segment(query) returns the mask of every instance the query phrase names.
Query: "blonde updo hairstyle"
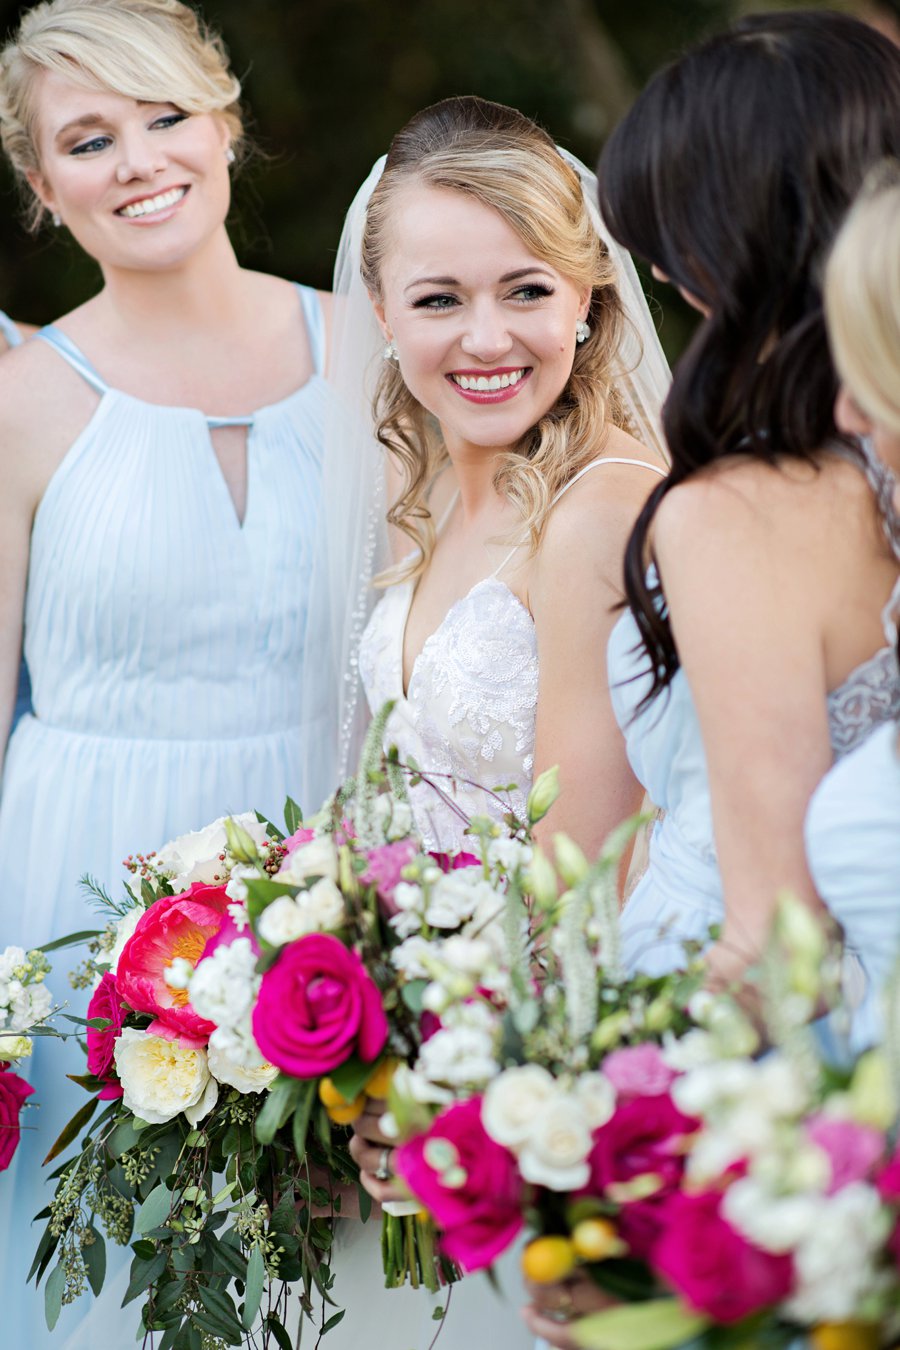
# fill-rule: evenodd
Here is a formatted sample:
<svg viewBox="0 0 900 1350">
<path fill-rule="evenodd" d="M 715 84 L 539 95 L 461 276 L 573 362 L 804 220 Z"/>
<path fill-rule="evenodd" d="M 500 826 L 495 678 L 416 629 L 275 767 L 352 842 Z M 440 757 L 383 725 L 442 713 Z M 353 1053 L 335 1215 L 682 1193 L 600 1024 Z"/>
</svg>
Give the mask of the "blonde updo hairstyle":
<svg viewBox="0 0 900 1350">
<path fill-rule="evenodd" d="M 577 172 L 563 159 L 550 137 L 521 112 L 470 95 L 443 101 L 417 114 L 393 139 L 384 171 L 369 201 L 361 253 L 362 276 L 371 296 L 383 303 L 382 268 L 393 243 L 392 224 L 399 196 L 412 184 L 458 191 L 498 212 L 534 254 L 579 287 L 590 286 L 589 337 L 576 348 L 572 373 L 557 402 L 500 461 L 493 484 L 516 506 L 522 521 L 521 536 L 537 549 L 555 493 L 601 451 L 608 425 L 627 426 L 624 408 L 612 382 L 625 321 L 612 262 L 591 221 Z M 412 539 L 419 550 L 414 561 L 384 574 L 383 584 L 422 573 L 434 549 L 435 527 L 426 496 L 436 474 L 448 461 L 435 419 L 414 398 L 395 363 L 385 361 L 374 399 L 377 437 L 401 465 L 405 486 L 388 519 Z"/>
<path fill-rule="evenodd" d="M 873 420 L 900 436 L 900 163 L 892 161 L 879 167 L 870 177 L 839 232 L 827 263 L 825 297 L 829 335 L 838 372 L 860 409 Z"/>
<path fill-rule="evenodd" d="M 240 104 L 240 83 L 230 70 L 222 39 L 209 31 L 194 10 L 177 0 L 47 0 L 26 12 L 14 37 L 0 53 L 0 141 L 26 193 L 28 227 L 37 229 L 45 209 L 28 184 L 28 174 L 39 172 L 36 84 L 41 72 L 53 72 L 84 86 L 150 103 L 171 103 L 184 113 L 217 113 L 227 125 L 236 157 L 244 147 L 244 130 Z"/>
</svg>

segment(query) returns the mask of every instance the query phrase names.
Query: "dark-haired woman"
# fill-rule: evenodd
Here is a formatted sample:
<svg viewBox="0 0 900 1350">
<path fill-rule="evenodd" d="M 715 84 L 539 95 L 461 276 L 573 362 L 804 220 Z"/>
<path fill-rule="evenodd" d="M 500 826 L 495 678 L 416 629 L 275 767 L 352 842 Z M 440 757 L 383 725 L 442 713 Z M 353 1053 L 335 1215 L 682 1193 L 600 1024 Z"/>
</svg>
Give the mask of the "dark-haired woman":
<svg viewBox="0 0 900 1350">
<path fill-rule="evenodd" d="M 705 319 L 677 370 L 664 415 L 673 471 L 651 495 L 630 539 L 625 565 L 629 605 L 608 645 L 610 685 L 636 773 L 666 815 L 653 836 L 649 868 L 625 910 L 627 953 L 633 967 L 659 972 L 681 963 L 685 940 L 708 942 L 710 925 L 722 925 L 708 958 L 712 982 L 737 978 L 760 950 L 779 892 L 786 888 L 818 906 L 804 851 L 803 822 L 810 796 L 832 762 L 900 710 L 900 672 L 881 617 L 897 582 L 899 542 L 889 525 L 894 478 L 872 453 L 838 435 L 833 413 L 837 384 L 825 333 L 820 274 L 829 245 L 869 166 L 900 151 L 900 51 L 870 28 L 842 15 L 810 11 L 750 17 L 659 73 L 612 136 L 601 161 L 601 205 L 612 234 L 692 298 Z"/>
</svg>

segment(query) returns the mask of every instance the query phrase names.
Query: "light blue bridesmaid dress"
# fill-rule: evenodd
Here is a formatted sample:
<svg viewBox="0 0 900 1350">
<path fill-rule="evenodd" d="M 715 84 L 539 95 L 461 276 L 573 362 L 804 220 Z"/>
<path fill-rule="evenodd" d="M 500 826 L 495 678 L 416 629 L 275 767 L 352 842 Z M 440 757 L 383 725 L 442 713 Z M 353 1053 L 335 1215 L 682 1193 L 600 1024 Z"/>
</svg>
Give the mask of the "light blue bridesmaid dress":
<svg viewBox="0 0 900 1350">
<path fill-rule="evenodd" d="M 11 732 L 24 715 L 32 711 L 30 680 L 27 665 L 23 657 L 20 665 L 19 678 L 13 716 L 11 726 Z M 4 312 L 0 310 L 0 333 L 5 339 L 8 347 L 12 348 L 21 345 L 23 341 L 22 336 L 15 324 Z"/>
<path fill-rule="evenodd" d="M 69 932 L 101 926 L 78 882 L 87 872 L 120 894 L 123 859 L 228 813 L 257 808 L 278 820 L 288 792 L 301 802 L 308 793 L 298 770 L 311 743 L 329 731 L 300 706 L 301 669 L 312 642 L 305 625 L 320 493 L 323 432 L 330 393 L 323 376 L 324 325 L 316 292 L 298 287 L 297 322 L 307 325 L 315 371 L 291 396 L 242 417 L 215 418 L 195 409 L 155 405 L 110 388 L 65 335 L 51 326 L 39 334 L 99 395 L 94 414 L 56 469 L 32 525 L 24 642 L 33 686 L 34 713 L 23 718 L 10 740 L 0 796 L 0 853 L 3 875 L 0 944 L 36 945 Z M 52 1338 L 43 1324 L 43 1292 L 23 1287 L 39 1232 L 30 1220 L 50 1199 L 39 1165 L 62 1126 L 86 1098 L 63 1077 L 84 1067 L 77 1045 L 39 1041 L 32 1068 L 38 1108 L 26 1112 L 27 1129 L 11 1170 L 0 1177 L 0 1268 L 4 1276 L 4 1342 L 21 1350 L 114 1350 L 134 1344 L 135 1304 L 118 1313 L 116 1299 L 104 1297 L 92 1311 L 90 1294 L 64 1310 Z M 212 427 L 247 427 L 248 490 L 245 519 L 240 522 L 209 436 Z M 55 957 L 50 989 L 81 1015 L 86 998 L 67 989 L 66 974 L 77 958 L 65 950 Z"/>
<path fill-rule="evenodd" d="M 715 848 L 707 766 L 697 715 L 686 676 L 680 668 L 668 688 L 645 711 L 636 711 L 651 681 L 634 616 L 627 610 L 613 629 L 608 647 L 608 672 L 615 714 L 624 734 L 631 766 L 653 802 L 666 813 L 653 829 L 649 849 L 649 865 L 623 910 L 624 955 L 629 968 L 660 974 L 682 965 L 685 941 L 706 942 L 710 926 L 722 923 L 724 912 L 721 881 Z M 900 668 L 891 616 L 900 600 L 900 582 L 885 613 L 886 644 L 828 696 L 829 727 L 834 755 L 838 760 L 866 740 L 877 726 L 900 716 Z M 887 538 L 900 558 L 900 526 L 892 504 L 895 479 L 867 450 L 864 470 L 878 502 Z"/>
</svg>

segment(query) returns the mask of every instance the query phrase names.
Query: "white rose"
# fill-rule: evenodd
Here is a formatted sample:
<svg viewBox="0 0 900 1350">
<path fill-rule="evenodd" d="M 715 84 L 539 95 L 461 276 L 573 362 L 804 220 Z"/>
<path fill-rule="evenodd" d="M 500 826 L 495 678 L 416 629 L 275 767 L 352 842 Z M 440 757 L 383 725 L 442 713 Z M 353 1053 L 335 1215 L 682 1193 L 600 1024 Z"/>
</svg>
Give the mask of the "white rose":
<svg viewBox="0 0 900 1350">
<path fill-rule="evenodd" d="M 590 1179 L 590 1168 L 587 1159 L 593 1145 L 592 1132 L 582 1103 L 574 1094 L 557 1091 L 550 1101 L 543 1105 L 534 1119 L 526 1142 L 518 1154 L 519 1169 L 523 1179 L 556 1191 L 569 1192 L 585 1186 Z"/>
<path fill-rule="evenodd" d="M 332 840 L 326 837 L 316 837 L 295 849 L 283 862 L 278 874 L 280 879 L 290 884 L 303 882 L 311 876 L 326 877 L 336 882 L 338 878 L 338 855 Z"/>
<path fill-rule="evenodd" d="M 527 1065 L 503 1071 L 486 1089 L 482 1109 L 482 1122 L 486 1131 L 497 1143 L 515 1150 L 529 1138 L 536 1113 L 552 1099 L 555 1091 L 555 1081 L 547 1070 L 537 1065 Z"/>
<path fill-rule="evenodd" d="M 616 1098 L 615 1087 L 603 1073 L 589 1072 L 580 1075 L 575 1084 L 575 1093 L 584 1109 L 591 1129 L 596 1130 L 608 1122 L 614 1113 Z"/>
<path fill-rule="evenodd" d="M 220 1083 L 230 1086 L 243 1093 L 258 1093 L 268 1089 L 278 1072 L 275 1066 L 261 1059 L 258 1052 L 247 1057 L 235 1052 L 238 1044 L 234 1037 L 223 1044 L 225 1038 L 218 1038 L 215 1031 L 210 1039 L 207 1054 L 209 1069 L 215 1079 Z"/>
<path fill-rule="evenodd" d="M 208 1112 L 215 1103 L 218 1090 L 215 1080 L 211 1078 L 205 1051 L 132 1028 L 124 1028 L 115 1043 L 116 1068 L 123 1088 L 123 1101 L 126 1108 L 148 1123 L 167 1123 L 183 1111 L 192 1124 Z"/>
<path fill-rule="evenodd" d="M 260 936 L 264 941 L 273 946 L 280 946 L 294 941 L 308 932 L 302 911 L 296 900 L 284 894 L 271 902 L 262 912 L 257 923 L 257 929 Z"/>
<path fill-rule="evenodd" d="M 308 926 L 306 931 L 332 931 L 340 927 L 346 917 L 346 910 L 343 895 L 333 880 L 328 877 L 322 877 L 305 892 L 301 892 L 296 901 L 304 914 Z"/>
<path fill-rule="evenodd" d="M 189 1001 L 196 1013 L 219 1026 L 233 1026 L 245 1019 L 251 1012 L 260 981 L 255 971 L 256 956 L 249 938 L 236 938 L 230 944 L 218 946 L 211 956 L 201 961 L 192 974 L 189 985 Z"/>
<path fill-rule="evenodd" d="M 143 906 L 139 905 L 128 910 L 115 926 L 115 937 L 113 945 L 107 958 L 110 970 L 114 974 L 116 974 L 118 962 L 127 943 L 132 936 L 139 921 L 146 911 Z"/>
<path fill-rule="evenodd" d="M 169 877 L 173 890 L 180 892 L 195 883 L 212 884 L 223 877 L 226 871 L 220 856 L 228 850 L 225 821 L 230 818 L 249 833 L 257 845 L 267 837 L 266 827 L 253 812 L 246 812 L 237 816 L 221 817 L 202 829 L 182 835 L 159 850 L 153 860 L 154 866 Z"/>
</svg>

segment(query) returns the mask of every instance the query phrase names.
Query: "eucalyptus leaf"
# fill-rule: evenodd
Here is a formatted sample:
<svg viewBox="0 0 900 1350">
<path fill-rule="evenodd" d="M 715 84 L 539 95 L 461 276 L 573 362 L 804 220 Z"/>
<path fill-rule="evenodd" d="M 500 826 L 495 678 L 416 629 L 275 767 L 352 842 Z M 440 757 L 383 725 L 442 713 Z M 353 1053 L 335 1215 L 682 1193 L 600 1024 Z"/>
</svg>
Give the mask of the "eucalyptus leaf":
<svg viewBox="0 0 900 1350">
<path fill-rule="evenodd" d="M 93 1098 L 82 1107 L 63 1129 L 43 1161 L 44 1166 L 56 1157 L 75 1139 L 82 1128 L 93 1116 L 98 1104 L 98 1098 Z"/>
<path fill-rule="evenodd" d="M 123 1306 L 141 1294 L 162 1275 L 166 1268 L 168 1259 L 167 1254 L 164 1250 L 150 1260 L 137 1257 L 132 1263 L 129 1283 L 122 1301 Z"/>
<path fill-rule="evenodd" d="M 280 1321 L 275 1313 L 270 1313 L 266 1320 L 266 1328 L 274 1337 L 279 1347 L 279 1350 L 294 1350 L 292 1341 L 288 1333 Z"/>
<path fill-rule="evenodd" d="M 62 1299 L 66 1284 L 65 1270 L 60 1262 L 52 1271 L 45 1287 L 45 1318 L 49 1331 L 53 1330 L 59 1317 L 62 1305 Z"/>
<path fill-rule="evenodd" d="M 577 1321 L 570 1326 L 569 1333 L 581 1350 L 672 1350 L 700 1334 L 709 1324 L 709 1318 L 690 1312 L 676 1298 L 650 1300 L 643 1303 L 618 1306 Z"/>
<path fill-rule="evenodd" d="M 242 1326 L 249 1331 L 252 1327 L 258 1312 L 264 1288 L 266 1274 L 264 1262 L 260 1248 L 256 1245 L 252 1248 L 247 1265 L 244 1305 L 242 1317 Z"/>
<path fill-rule="evenodd" d="M 162 1225 L 172 1212 L 173 1196 L 164 1184 L 160 1183 L 152 1190 L 135 1215 L 134 1225 L 137 1232 L 144 1234 Z"/>
<path fill-rule="evenodd" d="M 91 1289 L 95 1296 L 99 1295 L 104 1283 L 106 1272 L 106 1253 L 105 1240 L 92 1224 L 89 1231 L 94 1240 L 88 1244 L 84 1244 L 82 1248 L 88 1279 Z"/>
<path fill-rule="evenodd" d="M 320 1335 L 323 1335 L 338 1325 L 345 1316 L 346 1309 L 341 1309 L 330 1317 L 321 1328 Z"/>
</svg>

